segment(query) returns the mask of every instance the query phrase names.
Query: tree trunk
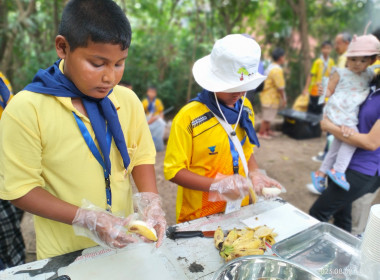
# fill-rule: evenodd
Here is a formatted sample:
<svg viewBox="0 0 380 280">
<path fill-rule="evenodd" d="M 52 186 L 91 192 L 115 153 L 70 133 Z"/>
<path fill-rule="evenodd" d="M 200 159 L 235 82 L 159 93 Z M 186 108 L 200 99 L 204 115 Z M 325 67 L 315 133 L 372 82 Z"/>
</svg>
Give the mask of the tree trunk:
<svg viewBox="0 0 380 280">
<path fill-rule="evenodd" d="M 305 78 L 308 74 L 310 70 L 311 66 L 310 47 L 308 37 L 308 29 L 307 12 L 307 8 L 305 0 L 287 0 L 293 11 L 295 15 L 298 19 L 298 30 L 300 34 L 301 46 L 302 65 L 303 71 L 303 77 L 300 77 L 300 84 L 304 84 Z"/>
</svg>

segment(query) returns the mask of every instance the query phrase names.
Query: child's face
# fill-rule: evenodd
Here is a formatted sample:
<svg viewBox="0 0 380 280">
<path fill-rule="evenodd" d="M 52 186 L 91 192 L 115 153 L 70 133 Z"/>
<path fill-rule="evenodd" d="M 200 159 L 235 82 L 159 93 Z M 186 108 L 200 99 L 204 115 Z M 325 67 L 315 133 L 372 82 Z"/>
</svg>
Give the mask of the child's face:
<svg viewBox="0 0 380 280">
<path fill-rule="evenodd" d="M 152 100 L 157 96 L 157 92 L 156 89 L 150 88 L 147 90 L 147 95 L 150 100 Z"/>
<path fill-rule="evenodd" d="M 233 107 L 238 100 L 243 96 L 245 92 L 226 93 L 224 92 L 217 92 L 216 95 L 219 101 L 227 106 L 232 107 Z"/>
<path fill-rule="evenodd" d="M 87 47 L 77 47 L 74 51 L 70 51 L 70 47 L 63 36 L 59 42 L 58 35 L 56 41 L 57 52 L 60 58 L 64 58 L 64 73 L 76 86 L 83 94 L 96 98 L 104 98 L 111 89 L 119 83 L 123 75 L 125 64 L 125 60 L 128 54 L 128 49 L 124 50 L 121 49 L 120 45 L 115 45 L 108 43 L 95 43 L 89 40 Z"/>
<path fill-rule="evenodd" d="M 359 74 L 365 70 L 365 69 L 373 63 L 373 59 L 369 57 L 347 57 L 347 68 L 351 71 L 357 74 Z"/>
<path fill-rule="evenodd" d="M 332 50 L 332 47 L 330 45 L 326 45 L 321 48 L 321 52 L 323 56 L 328 57 L 330 54 Z"/>
</svg>

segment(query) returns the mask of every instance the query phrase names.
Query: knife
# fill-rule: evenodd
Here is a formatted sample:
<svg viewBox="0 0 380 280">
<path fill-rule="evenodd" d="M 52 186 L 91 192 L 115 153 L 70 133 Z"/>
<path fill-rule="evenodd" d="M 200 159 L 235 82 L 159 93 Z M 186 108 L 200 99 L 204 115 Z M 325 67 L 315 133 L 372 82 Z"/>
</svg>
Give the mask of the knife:
<svg viewBox="0 0 380 280">
<path fill-rule="evenodd" d="M 173 240 L 181 238 L 203 237 L 209 238 L 213 238 L 214 236 L 215 230 L 211 231 L 203 231 L 199 230 L 193 231 L 177 231 L 177 227 L 176 226 L 172 226 L 168 228 L 166 233 L 167 237 Z M 223 230 L 225 236 L 227 235 L 228 231 L 229 230 Z"/>
</svg>

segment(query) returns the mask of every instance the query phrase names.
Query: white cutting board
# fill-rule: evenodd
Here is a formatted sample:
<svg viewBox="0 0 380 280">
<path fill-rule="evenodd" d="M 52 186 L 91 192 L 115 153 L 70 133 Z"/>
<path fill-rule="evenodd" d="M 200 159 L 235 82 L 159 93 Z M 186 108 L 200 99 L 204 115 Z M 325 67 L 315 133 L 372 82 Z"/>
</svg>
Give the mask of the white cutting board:
<svg viewBox="0 0 380 280">
<path fill-rule="evenodd" d="M 110 279 L 115 280 L 125 280 L 130 279 L 149 280 L 154 279 L 161 280 L 170 280 L 187 279 L 177 262 L 171 255 L 169 250 L 162 248 L 156 249 L 154 244 L 141 243 L 137 245 L 133 245 L 110 255 L 103 255 L 88 259 L 74 262 L 67 267 L 58 270 L 58 275 L 68 275 L 73 280 L 81 280 L 85 279 L 98 280 Z"/>
<path fill-rule="evenodd" d="M 297 233 L 310 227 L 319 222 L 318 220 L 308 215 L 290 204 L 285 204 L 265 212 L 258 215 L 253 216 L 247 219 L 241 220 L 246 226 L 253 228 L 259 226 L 266 225 L 270 228 L 274 228 L 274 232 L 279 235 L 274 239 L 278 242 Z"/>
</svg>

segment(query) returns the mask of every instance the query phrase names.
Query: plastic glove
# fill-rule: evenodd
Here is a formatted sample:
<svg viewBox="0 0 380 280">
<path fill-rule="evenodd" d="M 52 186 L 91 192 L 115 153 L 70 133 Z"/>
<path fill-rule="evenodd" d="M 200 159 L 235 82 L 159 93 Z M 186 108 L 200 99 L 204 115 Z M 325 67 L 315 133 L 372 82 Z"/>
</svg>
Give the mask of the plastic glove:
<svg viewBox="0 0 380 280">
<path fill-rule="evenodd" d="M 130 221 L 133 214 L 127 218 L 118 217 L 97 206 L 86 200 L 83 200 L 82 207 L 77 210 L 76 215 L 72 223 L 73 228 L 76 235 L 88 237 L 103 247 L 114 249 L 118 248 L 122 248 L 128 245 L 139 241 L 131 235 L 126 233 L 128 231 L 125 227 Z"/>
<path fill-rule="evenodd" d="M 209 201 L 215 202 L 216 201 L 232 201 L 243 198 L 249 193 L 249 189 L 251 185 L 250 181 L 246 178 L 238 174 L 230 175 L 229 176 L 221 174 L 217 174 L 217 175 L 214 181 L 211 185 L 209 191 Z"/>
<path fill-rule="evenodd" d="M 165 235 L 167 224 L 165 217 L 165 213 L 162 208 L 162 204 L 160 196 L 158 194 L 150 192 L 140 192 L 133 195 L 134 204 L 137 208 L 139 213 L 147 224 L 151 227 L 155 228 L 157 234 L 158 240 L 156 244 L 157 249 L 162 243 Z"/>
<path fill-rule="evenodd" d="M 269 177 L 263 173 L 258 170 L 253 171 L 249 172 L 249 177 L 251 180 L 253 187 L 255 191 L 258 195 L 263 195 L 262 190 L 263 192 L 263 188 L 270 188 L 274 187 L 279 188 L 282 192 L 286 192 L 286 189 L 277 181 Z M 273 195 L 267 194 L 264 195 L 265 198 L 269 198 L 273 197 Z"/>
</svg>

